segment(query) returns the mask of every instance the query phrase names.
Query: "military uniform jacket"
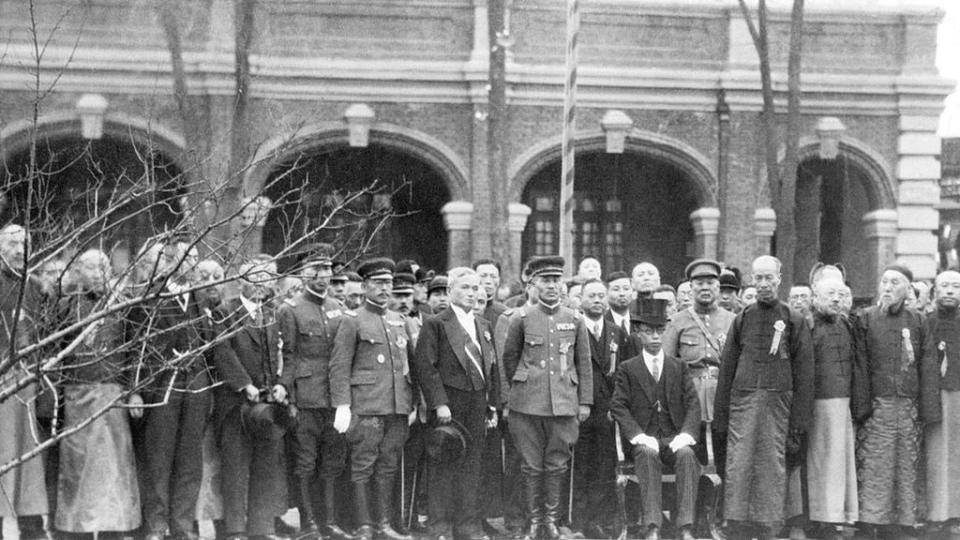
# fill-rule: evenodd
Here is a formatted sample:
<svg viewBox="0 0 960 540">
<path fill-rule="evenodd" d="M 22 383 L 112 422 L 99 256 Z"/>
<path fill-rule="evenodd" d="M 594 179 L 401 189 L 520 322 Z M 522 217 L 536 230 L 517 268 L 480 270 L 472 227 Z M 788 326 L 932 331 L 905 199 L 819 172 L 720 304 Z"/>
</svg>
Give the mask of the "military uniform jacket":
<svg viewBox="0 0 960 540">
<path fill-rule="evenodd" d="M 810 329 L 805 319 L 783 302 L 776 301 L 773 305 L 758 302 L 745 308 L 735 319 L 729 331 L 722 355 L 715 404 L 714 424 L 717 431 L 726 432 L 729 417 L 731 397 L 737 392 L 760 390 L 792 391 L 789 429 L 794 432 L 805 432 L 812 416 L 814 388 L 814 363 Z M 774 336 L 780 331 L 779 342 L 774 351 Z"/>
<path fill-rule="evenodd" d="M 344 317 L 336 334 L 330 370 L 331 406 L 351 405 L 351 412 L 360 415 L 379 415 L 408 414 L 414 406 L 409 361 L 413 356 L 413 341 L 407 330 L 406 317 L 365 300 L 364 305 L 354 313 Z"/>
<path fill-rule="evenodd" d="M 278 313 L 283 362 L 280 383 L 288 390 L 290 402 L 301 408 L 331 408 L 331 385 L 330 366 L 335 337 L 344 318 L 350 316 L 340 302 L 328 295 L 322 298 L 308 291 L 304 290 L 283 302 Z"/>
<path fill-rule="evenodd" d="M 662 347 L 666 356 L 678 357 L 692 368 L 719 367 L 721 354 L 730 326 L 737 315 L 717 306 L 712 312 L 702 315 L 688 309 L 680 310 L 669 323 L 662 338 Z M 695 318 L 699 318 L 710 337 L 706 336 Z"/>
<path fill-rule="evenodd" d="M 591 354 L 588 331 L 580 315 L 563 306 L 549 307 L 541 304 L 519 308 L 519 316 L 512 317 L 507 331 L 502 358 L 506 376 L 509 381 L 508 406 L 510 410 L 536 416 L 577 416 L 579 405 L 591 405 L 593 401 L 593 388 Z"/>
</svg>

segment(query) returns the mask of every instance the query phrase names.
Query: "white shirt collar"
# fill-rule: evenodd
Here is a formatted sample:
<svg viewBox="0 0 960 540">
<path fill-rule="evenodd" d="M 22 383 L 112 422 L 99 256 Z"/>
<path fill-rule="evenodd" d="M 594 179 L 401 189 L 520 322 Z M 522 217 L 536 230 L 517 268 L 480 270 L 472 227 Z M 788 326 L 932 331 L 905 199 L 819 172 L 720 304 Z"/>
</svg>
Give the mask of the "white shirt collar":
<svg viewBox="0 0 960 540">
<path fill-rule="evenodd" d="M 587 321 L 588 329 L 593 333 L 600 334 L 602 335 L 604 328 L 604 318 L 602 317 L 596 320 L 591 319 L 587 317 L 583 317 Z"/>
<path fill-rule="evenodd" d="M 240 297 L 241 302 L 247 312 L 251 317 L 256 318 L 259 313 L 261 308 L 260 304 L 248 299 L 241 294 Z"/>
<path fill-rule="evenodd" d="M 629 324 L 629 312 L 625 315 L 621 315 L 614 311 L 610 310 L 611 315 L 614 323 L 618 326 L 622 326 L 624 321 L 627 321 Z"/>
<path fill-rule="evenodd" d="M 472 339 L 475 341 L 477 340 L 476 333 L 475 317 L 472 311 L 473 310 L 467 311 L 454 304 L 449 304 L 461 325 Z"/>
<path fill-rule="evenodd" d="M 655 359 L 658 361 L 660 374 L 662 377 L 664 366 L 664 352 L 661 348 L 657 355 L 651 355 L 644 349 L 642 349 L 642 355 L 647 368 L 650 373 L 653 374 L 653 362 Z"/>
</svg>

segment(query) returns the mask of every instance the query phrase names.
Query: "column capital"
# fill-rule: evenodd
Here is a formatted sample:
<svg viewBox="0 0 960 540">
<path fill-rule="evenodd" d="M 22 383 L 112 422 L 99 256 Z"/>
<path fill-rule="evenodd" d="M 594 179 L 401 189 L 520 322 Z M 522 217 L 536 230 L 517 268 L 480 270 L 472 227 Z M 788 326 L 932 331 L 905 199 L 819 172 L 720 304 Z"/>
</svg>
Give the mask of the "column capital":
<svg viewBox="0 0 960 540">
<path fill-rule="evenodd" d="M 452 201 L 445 204 L 440 210 L 443 217 L 444 225 L 447 231 L 462 230 L 470 231 L 472 226 L 473 203 L 465 201 Z"/>
<path fill-rule="evenodd" d="M 890 209 L 880 209 L 868 213 L 863 216 L 862 221 L 864 225 L 864 233 L 867 238 L 896 238 L 898 231 L 898 214 L 896 210 Z"/>
<path fill-rule="evenodd" d="M 518 233 L 522 233 L 526 225 L 527 220 L 532 211 L 529 206 L 519 203 L 510 203 L 508 206 L 508 227 L 511 232 Z"/>
<path fill-rule="evenodd" d="M 719 225 L 721 213 L 718 207 L 701 207 L 691 213 L 689 217 L 696 235 L 715 235 L 719 233 Z"/>
<path fill-rule="evenodd" d="M 756 236 L 763 237 L 772 237 L 776 230 L 776 212 L 771 208 L 759 208 L 755 210 L 754 217 L 754 231 Z"/>
</svg>

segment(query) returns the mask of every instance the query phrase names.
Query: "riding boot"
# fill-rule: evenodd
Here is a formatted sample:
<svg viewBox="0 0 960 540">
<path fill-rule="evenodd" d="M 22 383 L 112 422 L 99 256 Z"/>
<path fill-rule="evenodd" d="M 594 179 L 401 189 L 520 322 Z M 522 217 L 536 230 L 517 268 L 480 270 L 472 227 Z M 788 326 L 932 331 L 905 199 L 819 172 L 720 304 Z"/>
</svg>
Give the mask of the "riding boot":
<svg viewBox="0 0 960 540">
<path fill-rule="evenodd" d="M 543 521 L 543 517 L 541 501 L 541 474 L 523 473 L 522 479 L 524 494 L 525 511 L 526 515 L 528 530 L 521 540 L 537 540 L 541 534 Z"/>
<path fill-rule="evenodd" d="M 545 500 L 544 501 L 544 517 L 543 534 L 545 539 L 550 540 L 557 540 L 561 538 L 559 530 L 561 493 L 564 478 L 563 474 L 552 473 L 545 476 L 544 489 Z"/>
<path fill-rule="evenodd" d="M 298 482 L 300 494 L 300 502 L 301 522 L 300 531 L 296 538 L 305 538 L 310 537 L 314 538 L 319 537 L 320 534 L 314 517 L 315 507 L 313 503 L 311 479 L 307 478 L 298 478 Z"/>
<path fill-rule="evenodd" d="M 370 515 L 370 501 L 368 485 L 367 481 L 352 482 L 354 493 L 355 518 L 359 526 L 355 534 L 358 540 L 372 540 L 373 536 L 373 521 Z"/>
<path fill-rule="evenodd" d="M 412 540 L 411 536 L 402 534 L 398 532 L 392 527 L 391 522 L 393 503 L 393 490 L 394 486 L 393 477 L 379 479 L 376 483 L 377 487 L 374 499 L 377 507 L 379 518 L 379 523 L 378 527 L 379 537 L 384 540 Z"/>
<path fill-rule="evenodd" d="M 323 478 L 323 495 L 324 517 L 323 524 L 321 531 L 324 537 L 330 540 L 358 540 L 356 536 L 350 534 L 345 531 L 337 524 L 336 513 L 336 478 Z"/>
</svg>

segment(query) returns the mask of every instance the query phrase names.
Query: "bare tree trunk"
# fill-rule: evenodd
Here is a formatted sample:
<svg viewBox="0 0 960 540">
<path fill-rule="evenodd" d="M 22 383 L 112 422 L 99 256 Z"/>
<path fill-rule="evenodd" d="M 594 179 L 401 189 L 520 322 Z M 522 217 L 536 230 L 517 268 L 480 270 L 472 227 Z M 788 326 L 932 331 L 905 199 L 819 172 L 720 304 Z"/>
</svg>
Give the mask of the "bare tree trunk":
<svg viewBox="0 0 960 540">
<path fill-rule="evenodd" d="M 489 0 L 488 5 L 489 30 L 491 49 L 489 61 L 488 136 L 489 159 L 488 166 L 488 178 L 491 190 L 491 224 L 493 228 L 492 245 L 493 256 L 501 262 L 501 267 L 509 274 L 514 268 L 508 222 L 507 176 L 504 144 L 507 140 L 506 63 L 506 0 Z"/>
<path fill-rule="evenodd" d="M 231 179 L 242 172 L 244 165 L 250 156 L 248 121 L 249 90 L 251 83 L 251 78 L 249 56 L 253 41 L 255 17 L 256 0 L 236 0 L 235 5 L 234 21 L 235 29 L 235 82 L 236 86 L 231 136 L 231 149 L 229 174 Z"/>
<path fill-rule="evenodd" d="M 795 264 L 797 230 L 795 218 L 795 208 L 797 181 L 797 171 L 799 163 L 799 142 L 801 126 L 800 108 L 801 90 L 800 83 L 804 0 L 794 0 L 791 14 L 788 65 L 788 96 L 787 129 L 785 139 L 785 154 L 781 177 L 780 209 L 777 216 L 778 254 L 784 266 L 783 282 L 789 284 L 794 282 L 793 276 L 796 272 L 803 276 L 810 268 L 797 268 Z"/>
</svg>

